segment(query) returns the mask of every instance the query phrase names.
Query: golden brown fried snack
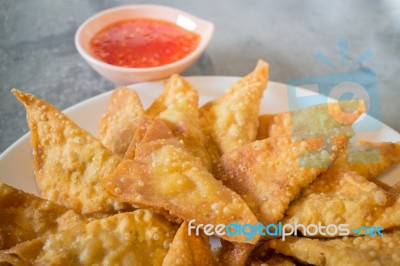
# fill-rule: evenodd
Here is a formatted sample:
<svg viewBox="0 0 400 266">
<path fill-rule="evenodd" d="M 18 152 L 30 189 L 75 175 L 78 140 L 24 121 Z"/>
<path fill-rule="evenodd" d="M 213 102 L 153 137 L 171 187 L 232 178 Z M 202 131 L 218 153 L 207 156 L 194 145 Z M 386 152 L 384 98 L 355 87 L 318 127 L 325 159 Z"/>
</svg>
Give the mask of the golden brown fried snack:
<svg viewBox="0 0 400 266">
<path fill-rule="evenodd" d="M 221 251 L 220 249 L 218 257 L 219 265 L 222 266 L 244 266 L 246 263 L 251 253 L 255 247 L 255 245 L 254 244 L 242 243 L 230 242 L 221 240 L 222 246 Z"/>
<path fill-rule="evenodd" d="M 33 240 L 23 242 L 15 246 L 8 250 L 4 250 L 0 251 L 0 266 L 31 266 L 36 265 L 32 263 L 41 251 L 45 242 L 45 237 L 41 237 Z"/>
<path fill-rule="evenodd" d="M 139 123 L 138 127 L 133 138 L 131 143 L 125 155 L 124 159 L 134 159 L 136 155 L 136 149 L 138 145 L 142 142 L 150 142 L 154 140 L 165 139 L 170 139 L 175 138 L 168 126 L 158 117 L 152 117 L 144 115 Z"/>
<path fill-rule="evenodd" d="M 85 218 L 66 208 L 35 196 L 16 189 L 4 184 L 0 183 L 0 249 L 7 249 L 19 243 L 37 238 L 41 236 L 73 228 L 78 225 L 87 222 Z"/>
<path fill-rule="evenodd" d="M 114 90 L 114 91 L 110 97 L 106 113 L 102 116 L 99 127 L 99 133 L 98 138 L 109 150 L 123 157 L 135 133 L 138 123 L 144 112 L 142 104 L 136 92 L 125 87 L 121 87 Z"/>
<path fill-rule="evenodd" d="M 33 150 L 33 167 L 38 187 L 42 197 L 56 203 L 73 209 L 79 213 L 88 213 L 118 210 L 129 207 L 110 198 L 104 188 L 100 185 L 100 181 L 110 174 L 122 160 L 119 156 L 115 155 L 101 144 L 98 140 L 73 122 L 53 106 L 30 94 L 13 89 L 13 93 L 26 107 L 28 123 L 31 131 L 31 143 Z"/>
<path fill-rule="evenodd" d="M 353 100 L 317 105 L 290 112 L 285 112 L 277 114 L 270 114 L 260 115 L 257 139 L 273 138 L 283 136 L 297 136 L 304 132 L 314 131 L 315 132 L 323 132 L 329 129 L 338 128 L 349 126 L 355 122 L 365 111 L 365 103 L 361 100 Z"/>
<path fill-rule="evenodd" d="M 384 210 L 377 220 L 375 220 L 374 225 L 375 226 L 379 226 L 386 229 L 395 228 L 400 227 L 400 182 L 399 182 L 394 185 L 394 186 L 389 188 L 388 191 L 389 195 L 393 198 L 395 198 L 395 202 L 392 204 L 388 204 L 387 208 Z"/>
<path fill-rule="evenodd" d="M 290 202 L 298 196 L 302 189 L 306 188 L 317 176 L 325 171 L 330 165 L 342 152 L 345 148 L 347 143 L 347 137 L 335 137 L 332 141 L 331 147 L 322 146 L 322 140 L 317 139 L 300 141 L 295 141 L 290 137 L 280 137 L 282 138 L 267 139 L 253 142 L 223 156 L 220 161 L 218 176 L 223 182 L 227 186 L 238 193 L 244 200 L 259 220 L 265 224 L 276 223 L 282 219 L 285 211 L 288 207 Z M 314 151 L 322 149 L 318 154 L 310 154 L 306 156 L 307 151 Z"/>
<path fill-rule="evenodd" d="M 386 233 L 382 236 L 347 237 L 330 240 L 321 240 L 304 238 L 288 237 L 283 241 L 280 239 L 268 241 L 268 245 L 280 253 L 297 258 L 300 261 L 315 265 L 337 266 L 338 265 L 352 265 L 356 266 L 361 265 L 367 266 L 380 265 L 390 266 L 400 265 L 399 242 L 400 244 L 400 231 L 395 231 L 390 233 Z"/>
<path fill-rule="evenodd" d="M 317 178 L 308 188 L 304 190 L 300 197 L 291 203 L 282 222 L 284 224 L 302 224 L 306 226 L 320 223 L 324 226 L 331 224 L 348 224 L 350 230 L 363 226 L 371 226 L 382 214 L 385 209 L 393 203 L 394 199 L 382 188 L 353 172 L 339 167 L 333 166 L 326 172 Z M 333 232 L 322 236 L 329 237 L 336 236 L 340 233 L 337 231 L 335 235 Z M 361 231 L 362 235 L 366 231 Z M 315 235 L 321 236 L 319 233 Z"/>
<path fill-rule="evenodd" d="M 358 152 L 352 155 L 361 158 L 367 162 L 363 163 L 351 163 L 352 158 L 347 159 L 347 154 L 345 153 L 336 160 L 333 166 L 320 176 L 307 188 L 303 192 L 300 197 L 291 203 L 287 211 L 283 223 L 291 224 L 300 223 L 306 226 L 310 224 L 316 224 L 320 223 L 324 226 L 331 224 L 348 224 L 351 229 L 365 226 L 378 225 L 384 229 L 389 229 L 395 227 L 400 226 L 400 197 L 393 192 L 389 191 L 391 187 L 368 181 L 375 178 L 394 164 L 398 163 L 399 157 L 400 145 L 392 143 L 375 143 L 361 142 L 362 146 L 357 146 Z M 369 163 L 367 158 L 372 159 L 373 163 Z M 334 235 L 327 235 L 328 238 Z M 364 234 L 365 230 L 360 232 Z"/>
<path fill-rule="evenodd" d="M 268 81 L 268 65 L 265 61 L 260 60 L 253 72 L 238 81 L 220 98 L 208 103 L 201 108 L 202 122 L 206 132 L 216 144 L 221 154 L 223 154 L 255 140 L 257 134 L 258 124 L 259 105 Z"/>
<path fill-rule="evenodd" d="M 286 256 L 282 254 L 276 253 L 273 249 L 268 246 L 264 243 L 259 243 L 251 253 L 251 254 L 246 263 L 246 265 L 251 266 L 279 266 L 277 265 L 286 266 L 290 266 L 301 265 L 299 264 L 295 264 L 294 260 L 290 257 Z"/>
<path fill-rule="evenodd" d="M 295 262 L 289 257 L 285 256 L 284 255 L 275 253 L 269 258 L 265 260 L 261 261 L 251 261 L 250 266 L 296 266 Z"/>
<path fill-rule="evenodd" d="M 236 222 L 243 224 L 247 223 L 256 224 L 257 220 L 240 196 L 224 186 L 209 173 L 200 160 L 187 151 L 184 145 L 176 139 L 162 139 L 157 140 L 143 141 L 136 147 L 135 160 L 124 160 L 103 184 L 115 198 L 140 206 L 147 206 L 157 209 L 169 211 L 172 216 L 188 221 L 195 219 L 195 224 L 228 224 Z M 245 236 L 232 236 L 224 235 L 227 240 L 242 242 L 257 243 L 257 237 L 247 241 Z"/>
<path fill-rule="evenodd" d="M 166 83 L 164 92 L 158 97 L 146 112 L 148 115 L 159 116 L 167 125 L 171 129 L 173 134 L 183 141 L 189 151 L 195 156 L 201 159 L 204 165 L 210 170 L 212 169 L 212 160 L 208 153 L 206 145 L 207 139 L 201 127 L 200 116 L 200 112 L 198 106 L 198 93 L 196 89 L 192 87 L 190 83 L 180 76 L 175 74 L 171 76 L 171 77 Z M 214 158 L 217 153 L 213 153 Z M 217 156 L 214 160 L 218 158 Z"/>
<path fill-rule="evenodd" d="M 138 124 L 135 133 L 127 150 L 124 156 L 124 159 L 133 159 L 135 156 L 136 146 L 140 143 L 148 129 L 152 123 L 154 118 L 146 115 L 143 115 Z"/>
<path fill-rule="evenodd" d="M 346 168 L 370 180 L 372 180 L 378 177 L 391 167 L 399 163 L 400 163 L 400 142 L 396 143 L 387 142 L 375 143 L 362 141 L 354 145 L 350 146 L 346 154 L 345 153 L 337 159 L 336 165 Z"/>
<path fill-rule="evenodd" d="M 177 74 L 173 74 L 167 81 L 165 85 L 165 89 L 159 97 L 155 99 L 151 106 L 146 110 L 146 114 L 153 117 L 158 116 L 167 109 L 180 107 L 181 108 L 192 108 L 198 106 L 198 98 L 199 98 L 197 90 L 190 85 L 184 78 Z M 191 106 L 184 106 L 182 105 L 193 105 Z"/>
<path fill-rule="evenodd" d="M 195 266 L 202 265 L 206 266 L 213 265 L 217 265 L 217 262 L 211 250 L 210 243 L 208 237 L 201 232 L 202 235 L 196 236 L 194 231 L 189 236 L 188 226 L 187 222 L 183 222 L 175 236 L 162 265 L 165 266 L 181 265 L 190 266 Z"/>
<path fill-rule="evenodd" d="M 52 235 L 42 240 L 42 248 L 37 249 L 38 243 L 28 243 L 22 248 L 17 246 L 6 252 L 6 254 L 13 254 L 17 257 L 34 265 L 144 265 L 161 265 L 170 244 L 177 229 L 161 216 L 155 214 L 147 210 L 137 210 L 133 212 L 119 214 L 103 219 L 94 221 L 84 226 L 76 227 L 75 229 Z"/>
</svg>

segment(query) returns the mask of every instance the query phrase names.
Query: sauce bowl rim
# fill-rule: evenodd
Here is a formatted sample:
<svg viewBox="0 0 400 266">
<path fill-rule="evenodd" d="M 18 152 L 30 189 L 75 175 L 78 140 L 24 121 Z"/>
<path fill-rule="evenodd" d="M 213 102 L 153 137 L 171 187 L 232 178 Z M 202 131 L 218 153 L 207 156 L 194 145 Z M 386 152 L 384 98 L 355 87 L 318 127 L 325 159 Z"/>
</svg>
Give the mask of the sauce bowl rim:
<svg viewBox="0 0 400 266">
<path fill-rule="evenodd" d="M 106 9 L 95 14 L 88 18 L 81 24 L 76 32 L 74 40 L 76 48 L 81 56 L 86 60 L 92 63 L 108 69 L 110 70 L 122 72 L 152 72 L 161 71 L 191 62 L 205 50 L 212 38 L 215 26 L 212 22 L 202 19 L 182 10 L 171 7 L 160 5 L 138 4 L 132 5 L 124 5 Z M 83 31 L 88 24 L 94 20 L 107 14 L 120 11 L 126 9 L 158 9 L 158 11 L 162 10 L 177 13 L 177 15 L 182 15 L 192 20 L 198 24 L 200 23 L 206 26 L 206 31 L 199 33 L 200 37 L 200 41 L 196 48 L 190 53 L 184 57 L 174 62 L 163 65 L 152 67 L 142 67 L 136 68 L 116 66 L 102 61 L 91 55 L 81 44 L 81 36 Z M 156 19 L 172 22 L 162 18 L 155 13 L 155 17 L 145 17 L 151 19 Z M 132 18 L 141 18 L 138 16 L 132 16 Z M 178 26 L 181 27 L 174 22 L 173 23 Z"/>
</svg>

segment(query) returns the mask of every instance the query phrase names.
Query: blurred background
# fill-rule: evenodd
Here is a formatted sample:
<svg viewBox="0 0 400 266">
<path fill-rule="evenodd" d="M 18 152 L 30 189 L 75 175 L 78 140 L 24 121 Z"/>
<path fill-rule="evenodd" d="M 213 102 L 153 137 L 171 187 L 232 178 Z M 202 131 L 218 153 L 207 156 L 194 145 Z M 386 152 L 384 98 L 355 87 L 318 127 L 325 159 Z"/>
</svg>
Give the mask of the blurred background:
<svg viewBox="0 0 400 266">
<path fill-rule="evenodd" d="M 400 132 L 400 1 L 392 0 L 376 1 L 372 0 L 338 1 L 305 1 L 279 0 L 235 1 L 223 0 L 185 1 L 181 0 L 159 1 L 116 1 L 104 0 L 88 1 L 70 0 L 62 1 L 40 0 L 1 0 L 0 5 L 0 153 L 29 130 L 25 118 L 25 110 L 10 93 L 10 89 L 14 87 L 34 94 L 45 99 L 59 108 L 63 109 L 103 92 L 113 89 L 114 85 L 93 71 L 78 54 L 74 45 L 74 34 L 80 24 L 90 16 L 104 9 L 125 4 L 145 3 L 166 5 L 179 8 L 199 17 L 212 21 L 216 28 L 214 37 L 205 53 L 194 65 L 182 74 L 186 76 L 211 75 L 242 76 L 251 70 L 259 58 L 267 60 L 270 65 L 270 80 L 280 82 L 296 78 L 324 75 L 337 72 L 369 68 L 376 74 L 382 121 Z M 345 63 L 342 67 L 338 40 L 346 39 L 348 44 Z M 357 66 L 352 66 L 362 53 L 368 49 L 372 52 L 372 56 Z M 338 67 L 333 68 L 318 61 L 315 54 L 322 54 Z"/>
</svg>

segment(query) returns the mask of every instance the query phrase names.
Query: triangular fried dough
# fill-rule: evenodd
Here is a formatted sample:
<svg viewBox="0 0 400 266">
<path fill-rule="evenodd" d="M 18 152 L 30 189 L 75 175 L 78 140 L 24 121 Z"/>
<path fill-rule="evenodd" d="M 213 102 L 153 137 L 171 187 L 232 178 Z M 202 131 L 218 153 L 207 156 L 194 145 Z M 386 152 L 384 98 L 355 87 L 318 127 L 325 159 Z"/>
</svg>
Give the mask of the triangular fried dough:
<svg viewBox="0 0 400 266">
<path fill-rule="evenodd" d="M 350 230 L 363 226 L 371 226 L 387 207 L 393 204 L 393 198 L 382 188 L 371 182 L 354 172 L 334 166 L 320 176 L 306 189 L 305 189 L 300 197 L 291 203 L 282 222 L 285 224 L 302 224 L 306 226 L 310 224 L 320 224 L 324 226 L 331 224 L 348 224 Z M 337 236 L 339 233 L 337 230 L 336 234 L 332 233 L 328 234 L 324 231 L 325 237 Z M 362 229 L 361 234 L 366 233 Z M 354 233 L 350 232 L 352 234 L 358 234 L 358 232 Z M 316 235 L 321 236 L 318 232 Z"/>
<path fill-rule="evenodd" d="M 257 134 L 258 124 L 259 105 L 268 81 L 268 65 L 265 61 L 260 60 L 253 72 L 238 81 L 220 98 L 208 103 L 201 108 L 201 114 L 203 118 L 203 127 L 216 144 L 222 155 L 223 154 L 255 140 Z"/>
<path fill-rule="evenodd" d="M 204 165 L 210 170 L 212 169 L 212 160 L 207 150 L 206 144 L 207 140 L 205 135 L 201 127 L 200 116 L 200 112 L 198 106 L 198 101 L 199 97 L 196 89 L 192 87 L 190 83 L 180 76 L 176 74 L 171 76 L 171 77 L 166 83 L 164 92 L 158 97 L 146 112 L 148 115 L 159 116 L 167 125 L 171 129 L 173 134 L 183 141 L 189 151 L 195 156 L 201 159 Z M 218 152 L 209 153 L 214 156 L 214 160 L 218 160 Z"/>
<path fill-rule="evenodd" d="M 190 266 L 195 266 L 202 265 L 206 266 L 213 265 L 217 265 L 217 262 L 211 250 L 209 239 L 203 234 L 196 236 L 193 231 L 189 236 L 188 226 L 188 222 L 183 222 L 175 236 L 162 265 L 165 266 L 181 265 Z"/>
<path fill-rule="evenodd" d="M 276 253 L 268 244 L 268 242 L 264 242 L 263 244 L 260 243 L 254 250 L 251 254 L 250 258 L 248 260 L 246 265 L 251 266 L 294 266 L 298 265 L 299 266 L 304 264 L 298 264 L 298 262 L 295 263 L 293 258 L 284 255 L 279 253 Z"/>
<path fill-rule="evenodd" d="M 37 238 L 41 236 L 73 228 L 81 223 L 85 223 L 86 219 L 72 211 L 62 206 L 55 204 L 31 194 L 26 193 L 1 183 L 0 184 L 0 249 L 7 249 L 19 243 Z"/>
<path fill-rule="evenodd" d="M 184 78 L 177 74 L 173 74 L 167 81 L 165 85 L 165 89 L 161 95 L 155 99 L 151 106 L 146 110 L 146 114 L 150 116 L 158 116 L 164 111 L 172 107 L 175 108 L 179 107 L 182 108 L 192 108 L 197 107 L 199 98 L 198 93 Z M 193 105 L 188 107 L 184 107 L 183 105 Z"/>
<path fill-rule="evenodd" d="M 33 150 L 33 167 L 38 187 L 42 197 L 59 204 L 73 209 L 79 213 L 87 213 L 117 210 L 127 208 L 127 206 L 109 198 L 104 188 L 100 185 L 100 181 L 114 170 L 122 159 L 107 149 L 94 137 L 78 126 L 53 106 L 34 96 L 14 89 L 13 93 L 26 107 L 28 123 L 31 131 L 31 143 Z"/>
<path fill-rule="evenodd" d="M 135 153 L 136 147 L 142 140 L 148 129 L 153 122 L 154 118 L 154 117 L 143 115 L 139 121 L 136 130 L 129 146 L 124 156 L 124 159 L 132 159 L 135 157 Z"/>
<path fill-rule="evenodd" d="M 139 121 L 144 112 L 142 104 L 136 92 L 125 87 L 121 87 L 114 90 L 114 91 L 110 97 L 106 113 L 102 116 L 99 127 L 99 133 L 98 138 L 107 148 L 116 154 L 117 154 L 123 157 L 129 145 L 135 132 Z"/>
<path fill-rule="evenodd" d="M 336 165 L 349 170 L 353 171 L 369 180 L 372 180 L 378 177 L 391 167 L 399 163 L 400 163 L 400 142 L 398 143 L 385 142 L 377 143 L 363 141 L 349 147 L 348 151 L 337 159 Z"/>
<path fill-rule="evenodd" d="M 393 165 L 398 162 L 399 144 L 387 143 L 372 143 L 362 142 L 362 148 L 358 147 L 358 156 L 364 155 L 365 158 L 377 155 L 379 160 L 378 162 L 366 163 L 349 163 L 345 152 L 335 162 L 333 166 L 320 176 L 307 188 L 303 192 L 300 197 L 291 203 L 287 211 L 283 223 L 292 224 L 296 223 L 306 225 L 320 223 L 325 226 L 332 224 L 348 224 L 350 229 L 366 226 L 378 225 L 384 229 L 389 229 L 395 227 L 400 226 L 400 215 L 400 197 L 393 192 L 389 191 L 390 187 L 384 184 L 370 182 L 369 179 L 373 179 Z M 352 234 L 365 234 L 363 230 Z M 334 235 L 326 235 L 330 237 Z"/>
<path fill-rule="evenodd" d="M 391 266 L 400 265 L 399 245 L 400 241 L 400 231 L 395 231 L 390 233 L 386 233 L 382 236 L 347 237 L 329 240 L 321 240 L 304 238 L 288 237 L 283 241 L 280 239 L 268 241 L 267 245 L 271 247 L 280 253 L 297 258 L 298 260 L 308 264 L 317 265 L 335 266 L 340 265 L 359 266 L 357 265 L 370 266 L 380 265 Z"/>
<path fill-rule="evenodd" d="M 23 242 L 15 246 L 8 250 L 4 250 L 0 251 L 0 266 L 31 266 L 36 265 L 32 263 L 41 251 L 45 242 L 45 238 L 41 237 L 33 240 Z"/>
<path fill-rule="evenodd" d="M 374 226 L 379 226 L 385 229 L 395 228 L 400 227 L 400 182 L 398 182 L 392 187 L 388 190 L 390 196 L 395 198 L 396 199 L 394 203 L 392 204 L 387 204 L 389 205 L 382 213 L 376 221 L 375 219 Z"/>
<path fill-rule="evenodd" d="M 236 222 L 243 224 L 247 223 L 256 224 L 257 220 L 239 195 L 224 186 L 209 173 L 200 160 L 187 151 L 182 143 L 176 139 L 161 139 L 148 142 L 143 140 L 136 148 L 134 160 L 124 160 L 107 180 L 104 185 L 115 198 L 140 206 L 146 206 L 169 211 L 171 215 L 187 221 L 195 219 L 195 224 L 228 224 Z M 242 235 L 229 236 L 225 235 L 226 240 L 255 243 L 257 238 L 248 240 Z"/>
<path fill-rule="evenodd" d="M 390 192 L 395 193 L 400 193 L 400 182 L 397 182 L 396 184 L 391 187 Z"/>
<path fill-rule="evenodd" d="M 27 243 L 24 247 L 17 246 L 7 251 L 7 254 L 13 254 L 23 260 L 34 265 L 161 265 L 170 244 L 176 231 L 175 226 L 171 225 L 166 219 L 147 210 L 137 210 L 130 213 L 122 213 L 103 219 L 94 221 L 84 226 L 77 227 L 73 230 L 65 231 L 51 235 L 43 240 L 41 240 L 43 244 L 41 249 L 37 249 L 36 253 L 31 251 L 36 247 L 38 243 Z"/>
<path fill-rule="evenodd" d="M 134 159 L 136 155 L 136 150 L 137 146 L 141 143 L 150 142 L 155 140 L 166 139 L 176 139 L 169 128 L 160 118 L 156 117 L 152 117 L 144 115 L 139 123 L 139 124 L 128 150 L 125 155 L 124 159 Z"/>
<path fill-rule="evenodd" d="M 250 262 L 250 266 L 296 266 L 295 262 L 289 257 L 285 256 L 281 254 L 275 253 L 269 258 L 261 261 L 259 260 L 252 261 Z"/>
<path fill-rule="evenodd" d="M 246 145 L 236 150 L 221 157 L 218 176 L 222 180 L 224 184 L 241 195 L 244 200 L 259 220 L 265 224 L 276 223 L 283 218 L 284 213 L 290 202 L 298 196 L 301 190 L 305 188 L 320 174 L 325 171 L 330 165 L 342 152 L 345 148 L 347 143 L 347 138 L 342 136 L 332 138 L 330 146 L 323 146 L 322 139 L 313 139 L 301 141 L 295 141 L 290 137 L 285 137 L 261 140 Z M 307 155 L 307 152 L 321 150 L 319 153 L 311 153 Z"/>
<path fill-rule="evenodd" d="M 221 240 L 222 246 L 221 250 L 219 252 L 218 260 L 220 266 L 242 266 L 246 265 L 246 263 L 251 253 L 255 247 L 255 245 L 246 243 L 242 243 L 230 242 Z"/>
<path fill-rule="evenodd" d="M 314 131 L 316 132 L 334 128 L 349 126 L 355 122 L 365 111 L 365 103 L 361 100 L 352 100 L 350 101 L 346 101 L 317 105 L 302 109 L 290 112 L 285 112 L 277 114 L 270 114 L 260 115 L 259 120 L 259 125 L 257 139 L 262 139 L 283 136 L 294 136 L 302 132 Z"/>
</svg>

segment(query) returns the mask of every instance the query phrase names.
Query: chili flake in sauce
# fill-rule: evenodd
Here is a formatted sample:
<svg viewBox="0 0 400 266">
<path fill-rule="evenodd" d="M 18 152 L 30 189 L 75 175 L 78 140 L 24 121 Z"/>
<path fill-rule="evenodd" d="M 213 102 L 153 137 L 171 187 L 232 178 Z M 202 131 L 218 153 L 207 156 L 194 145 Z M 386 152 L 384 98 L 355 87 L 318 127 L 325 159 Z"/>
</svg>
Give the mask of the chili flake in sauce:
<svg viewBox="0 0 400 266">
<path fill-rule="evenodd" d="M 110 64 L 123 67 L 142 68 L 159 66 L 171 63 L 181 59 L 191 53 L 197 46 L 200 40 L 200 36 L 193 32 L 188 31 L 170 22 L 160 20 L 140 18 L 121 21 L 110 25 L 98 32 L 91 40 L 91 47 L 92 51 L 98 59 Z"/>
</svg>

